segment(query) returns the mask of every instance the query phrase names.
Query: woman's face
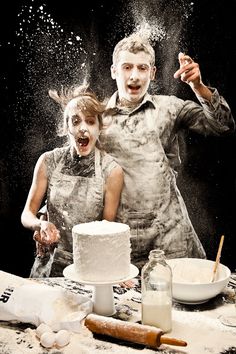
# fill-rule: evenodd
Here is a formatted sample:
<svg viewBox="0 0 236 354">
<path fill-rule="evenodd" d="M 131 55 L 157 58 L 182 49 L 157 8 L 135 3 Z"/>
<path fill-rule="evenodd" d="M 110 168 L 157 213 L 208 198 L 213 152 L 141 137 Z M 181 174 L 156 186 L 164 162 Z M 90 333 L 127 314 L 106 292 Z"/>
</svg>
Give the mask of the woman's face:
<svg viewBox="0 0 236 354">
<path fill-rule="evenodd" d="M 86 114 L 77 108 L 76 110 L 72 109 L 68 111 L 68 128 L 71 145 L 74 147 L 77 153 L 82 156 L 86 156 L 90 154 L 94 150 L 96 142 L 98 138 L 100 130 L 99 129 L 99 124 L 98 117 L 90 115 L 87 112 Z"/>
</svg>

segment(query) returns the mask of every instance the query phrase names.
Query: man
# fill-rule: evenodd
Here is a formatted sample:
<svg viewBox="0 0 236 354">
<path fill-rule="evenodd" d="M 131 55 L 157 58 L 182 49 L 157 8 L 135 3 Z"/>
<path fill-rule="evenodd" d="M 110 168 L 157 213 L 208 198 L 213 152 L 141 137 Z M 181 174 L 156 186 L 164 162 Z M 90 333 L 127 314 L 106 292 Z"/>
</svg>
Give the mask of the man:
<svg viewBox="0 0 236 354">
<path fill-rule="evenodd" d="M 219 135 L 234 131 L 235 125 L 229 106 L 225 100 L 216 89 L 205 86 L 202 81 L 199 66 L 187 55 L 180 53 L 179 58 L 180 69 L 173 75 L 189 85 L 196 95 L 200 104 L 189 100 L 185 101 L 174 96 L 151 95 L 147 92 L 151 81 L 155 76 L 156 71 L 154 50 L 148 41 L 139 34 L 134 34 L 118 42 L 114 49 L 111 76 L 116 82 L 118 90 L 110 99 L 107 106 L 108 110 L 104 118 L 108 125 L 107 129 L 102 133 L 101 140 L 104 149 L 111 154 L 122 167 L 125 175 L 124 186 L 116 221 L 127 223 L 131 228 L 132 262 L 141 267 L 147 259 L 150 250 L 156 248 L 164 249 L 167 258 L 182 257 L 196 257 L 205 258 L 206 254 L 189 218 L 185 204 L 176 184 L 176 175 L 175 168 L 180 162 L 178 144 L 178 134 L 181 129 L 189 129 L 205 135 L 211 134 Z"/>
</svg>

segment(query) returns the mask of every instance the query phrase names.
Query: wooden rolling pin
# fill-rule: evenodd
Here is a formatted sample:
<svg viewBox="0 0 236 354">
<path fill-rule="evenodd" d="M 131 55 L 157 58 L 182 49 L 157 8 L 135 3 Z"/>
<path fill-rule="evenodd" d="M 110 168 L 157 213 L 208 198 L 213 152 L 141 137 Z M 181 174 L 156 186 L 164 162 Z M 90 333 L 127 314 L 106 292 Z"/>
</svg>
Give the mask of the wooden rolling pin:
<svg viewBox="0 0 236 354">
<path fill-rule="evenodd" d="M 186 346 L 187 344 L 185 341 L 173 338 L 163 337 L 163 331 L 159 328 L 152 326 L 135 323 L 119 320 L 109 317 L 93 314 L 89 314 L 85 320 L 85 325 L 88 329 L 94 333 L 98 334 L 105 335 L 127 341 L 144 345 L 155 349 L 161 345 L 161 344 L 165 344 L 179 346 Z"/>
</svg>

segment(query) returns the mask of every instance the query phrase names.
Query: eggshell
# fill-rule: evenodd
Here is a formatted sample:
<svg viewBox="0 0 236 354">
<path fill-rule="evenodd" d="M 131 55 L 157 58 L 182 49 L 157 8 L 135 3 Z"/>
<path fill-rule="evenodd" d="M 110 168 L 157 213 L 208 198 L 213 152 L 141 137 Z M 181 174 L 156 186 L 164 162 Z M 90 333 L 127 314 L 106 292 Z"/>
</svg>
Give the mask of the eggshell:
<svg viewBox="0 0 236 354">
<path fill-rule="evenodd" d="M 38 338 L 42 338 L 41 337 L 44 332 L 52 332 L 51 326 L 50 328 L 47 324 L 43 323 L 41 323 L 36 329 L 36 334 Z"/>
<path fill-rule="evenodd" d="M 54 345 L 55 341 L 55 336 L 56 334 L 52 332 L 44 332 L 41 336 L 40 341 L 41 345 L 46 348 L 50 348 Z"/>
<path fill-rule="evenodd" d="M 60 330 L 60 331 L 56 333 L 55 338 L 55 344 L 59 347 L 63 347 L 67 345 L 70 341 L 70 333 L 66 330 Z"/>
</svg>

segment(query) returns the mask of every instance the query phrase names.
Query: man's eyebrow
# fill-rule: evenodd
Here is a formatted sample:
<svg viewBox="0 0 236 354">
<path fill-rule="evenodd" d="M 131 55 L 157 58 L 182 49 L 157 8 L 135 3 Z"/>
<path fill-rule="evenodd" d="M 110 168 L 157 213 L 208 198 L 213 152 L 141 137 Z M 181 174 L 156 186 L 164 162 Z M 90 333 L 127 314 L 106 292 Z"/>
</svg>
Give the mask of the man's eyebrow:
<svg viewBox="0 0 236 354">
<path fill-rule="evenodd" d="M 147 66 L 148 67 L 152 65 L 145 63 L 136 63 L 138 64 L 134 63 L 136 64 L 133 63 L 125 62 L 120 64 L 123 66 L 124 65 L 129 65 L 133 66 L 131 65 L 143 66 Z"/>
</svg>

